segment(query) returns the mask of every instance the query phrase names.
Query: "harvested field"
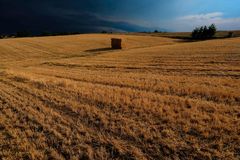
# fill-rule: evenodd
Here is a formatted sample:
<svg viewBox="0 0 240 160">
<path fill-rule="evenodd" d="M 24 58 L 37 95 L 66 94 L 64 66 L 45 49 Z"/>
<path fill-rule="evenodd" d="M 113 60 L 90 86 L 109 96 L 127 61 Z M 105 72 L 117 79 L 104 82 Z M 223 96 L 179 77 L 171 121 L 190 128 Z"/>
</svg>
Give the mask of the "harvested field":
<svg viewBox="0 0 240 160">
<path fill-rule="evenodd" d="M 0 40 L 0 159 L 165 159 L 240 159 L 240 153 L 240 38 L 236 38 L 189 43 L 167 38 L 144 36 L 90 34 L 84 35 L 37 38 L 4 39 Z M 110 41 L 112 37 L 123 38 L 124 50 L 111 50 Z"/>
</svg>

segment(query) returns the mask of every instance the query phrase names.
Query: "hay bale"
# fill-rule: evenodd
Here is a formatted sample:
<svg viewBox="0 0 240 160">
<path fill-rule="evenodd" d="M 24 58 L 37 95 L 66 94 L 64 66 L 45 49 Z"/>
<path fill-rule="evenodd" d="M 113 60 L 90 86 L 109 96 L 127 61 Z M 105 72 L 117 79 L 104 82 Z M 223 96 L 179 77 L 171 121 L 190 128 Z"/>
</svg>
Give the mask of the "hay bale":
<svg viewBox="0 0 240 160">
<path fill-rule="evenodd" d="M 117 38 L 113 38 L 112 37 L 111 42 L 112 49 L 122 49 L 122 39 Z"/>
</svg>

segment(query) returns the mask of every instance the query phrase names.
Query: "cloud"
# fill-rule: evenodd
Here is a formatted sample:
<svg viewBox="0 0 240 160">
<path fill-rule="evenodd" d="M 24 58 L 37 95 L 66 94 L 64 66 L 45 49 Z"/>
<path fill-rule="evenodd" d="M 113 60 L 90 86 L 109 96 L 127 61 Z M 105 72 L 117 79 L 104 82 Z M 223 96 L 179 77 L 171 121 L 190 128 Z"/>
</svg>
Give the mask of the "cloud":
<svg viewBox="0 0 240 160">
<path fill-rule="evenodd" d="M 199 21 L 206 20 L 217 20 L 222 19 L 220 18 L 224 15 L 223 14 L 222 12 L 215 12 L 211 13 L 203 14 L 189 15 L 177 18 L 180 20 L 192 20 L 197 21 L 201 20 Z"/>
</svg>

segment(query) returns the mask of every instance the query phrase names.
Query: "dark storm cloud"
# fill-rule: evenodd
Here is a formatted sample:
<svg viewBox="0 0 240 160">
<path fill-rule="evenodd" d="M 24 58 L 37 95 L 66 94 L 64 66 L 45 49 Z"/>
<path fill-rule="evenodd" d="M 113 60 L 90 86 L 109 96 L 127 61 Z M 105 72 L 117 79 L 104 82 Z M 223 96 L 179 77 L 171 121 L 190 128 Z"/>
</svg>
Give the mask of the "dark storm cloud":
<svg viewBox="0 0 240 160">
<path fill-rule="evenodd" d="M 239 9 L 240 10 L 239 0 L 233 0 L 229 1 L 223 0 L 167 0 L 169 1 L 163 0 L 0 0 L 0 33 L 12 33 L 19 31 L 27 30 L 36 33 L 45 31 L 54 32 L 97 32 L 102 30 L 123 31 L 143 31 L 154 30 L 144 27 L 138 27 L 141 26 L 153 27 L 156 29 L 160 29 L 156 26 L 164 27 L 169 31 L 190 31 L 197 26 L 202 25 L 209 25 L 205 23 L 214 23 L 221 29 L 239 29 L 240 19 Z M 221 16 L 215 17 L 206 17 L 209 15 L 213 15 L 215 13 L 221 13 Z M 191 20 L 186 19 L 186 17 L 198 17 Z"/>
<path fill-rule="evenodd" d="M 51 32 L 97 32 L 102 30 L 123 31 L 138 31 L 145 30 L 146 28 L 124 22 L 106 20 L 105 15 L 115 10 L 116 5 L 117 1 L 109 0 L 104 1 L 92 0 L 71 0 L 73 1 L 65 0 L 10 0 L 0 0 L 0 33 L 14 33 L 18 31 L 29 31 L 37 34 L 44 31 Z"/>
</svg>

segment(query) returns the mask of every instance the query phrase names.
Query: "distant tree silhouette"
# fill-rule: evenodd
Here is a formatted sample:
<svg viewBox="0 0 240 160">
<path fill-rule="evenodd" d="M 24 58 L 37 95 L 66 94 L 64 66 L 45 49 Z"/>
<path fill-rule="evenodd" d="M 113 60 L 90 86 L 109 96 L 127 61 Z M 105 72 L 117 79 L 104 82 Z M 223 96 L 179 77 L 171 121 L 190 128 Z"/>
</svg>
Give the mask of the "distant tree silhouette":
<svg viewBox="0 0 240 160">
<path fill-rule="evenodd" d="M 198 27 L 194 29 L 192 33 L 192 38 L 194 39 L 198 39 L 199 33 L 199 28 Z"/>
<path fill-rule="evenodd" d="M 204 28 L 202 25 L 199 30 L 199 38 L 202 39 L 203 38 L 203 34 Z"/>
<path fill-rule="evenodd" d="M 195 39 L 206 39 L 211 38 L 215 35 L 217 30 L 215 25 L 213 24 L 208 27 L 206 26 L 201 26 L 199 29 L 198 27 L 193 30 L 192 33 L 192 38 Z"/>
<path fill-rule="evenodd" d="M 209 31 L 207 27 L 208 26 L 204 26 L 202 36 L 202 38 L 206 39 L 204 38 L 209 38 Z"/>
<path fill-rule="evenodd" d="M 212 37 L 216 34 L 217 29 L 215 25 L 213 24 L 211 25 L 210 25 L 208 29 L 209 31 L 209 36 Z"/>
</svg>

